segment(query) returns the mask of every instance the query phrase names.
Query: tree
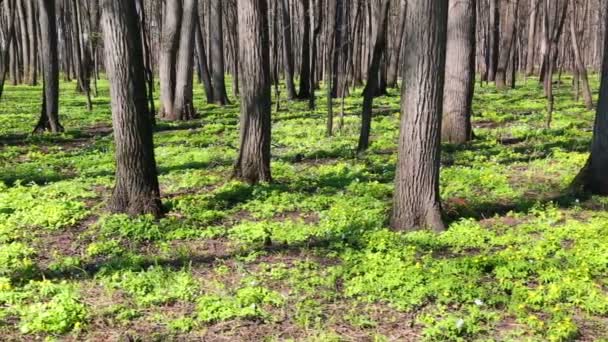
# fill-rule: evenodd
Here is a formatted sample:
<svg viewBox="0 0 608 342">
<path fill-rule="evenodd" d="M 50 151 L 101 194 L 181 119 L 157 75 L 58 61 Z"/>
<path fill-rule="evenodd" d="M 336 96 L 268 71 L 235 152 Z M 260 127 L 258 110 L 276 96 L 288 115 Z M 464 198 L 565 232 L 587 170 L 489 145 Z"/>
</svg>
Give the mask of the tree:
<svg viewBox="0 0 608 342">
<path fill-rule="evenodd" d="M 527 44 L 526 76 L 530 76 L 533 75 L 534 71 L 535 44 L 536 30 L 536 21 L 538 13 L 538 8 L 541 0 L 530 0 L 528 31 Z"/>
<path fill-rule="evenodd" d="M 144 60 L 135 4 L 135 1 L 111 0 L 101 0 L 102 16 L 101 20 L 104 42 L 106 72 L 109 78 L 112 112 L 112 121 L 116 151 L 116 182 L 109 205 L 110 211 L 131 214 L 129 215 L 150 214 L 159 217 L 162 213 L 162 209 L 154 153 L 152 120 L 149 111 L 147 99 Z"/>
<path fill-rule="evenodd" d="M 269 37 L 266 0 L 238 0 L 238 5 L 239 55 L 239 67 L 243 77 L 241 92 L 240 147 L 238 157 L 234 167 L 234 176 L 244 180 L 251 184 L 271 181 L 270 158 L 271 126 L 271 88 L 269 46 Z"/>
<path fill-rule="evenodd" d="M 499 0 L 489 0 L 489 31 L 488 54 L 487 58 L 488 64 L 487 81 L 494 81 L 495 79 L 499 56 L 499 48 L 500 26 L 500 11 Z"/>
<path fill-rule="evenodd" d="M 582 90 L 583 96 L 587 110 L 593 109 L 593 101 L 586 68 L 583 60 L 581 54 L 579 33 L 577 29 L 578 23 L 578 12 L 576 0 L 572 0 L 570 24 L 571 44 L 574 57 L 574 67 L 576 75 L 582 84 Z"/>
<path fill-rule="evenodd" d="M 401 59 L 402 51 L 404 29 L 405 27 L 405 19 L 407 11 L 407 0 L 400 0 L 400 8 L 398 26 L 398 30 L 397 37 L 395 37 L 396 44 L 394 46 L 394 51 L 392 55 L 388 64 L 387 75 L 387 86 L 392 87 L 397 87 L 398 70 L 398 66 Z"/>
<path fill-rule="evenodd" d="M 421 228 L 428 228 L 438 231 L 445 230 L 442 218 L 439 191 L 440 142 L 444 79 L 448 0 L 409 0 L 406 22 L 406 48 L 403 64 L 403 81 L 405 85 L 402 90 L 401 103 L 402 113 L 401 117 L 393 210 L 391 223 L 394 230 L 411 230 Z"/>
<path fill-rule="evenodd" d="M 303 99 L 309 99 L 311 91 L 315 90 L 309 88 L 310 84 L 310 70 L 311 66 L 309 62 L 310 58 L 310 29 L 311 31 L 310 22 L 310 7 L 309 0 L 300 0 L 303 10 L 303 15 L 302 19 L 303 23 L 301 55 L 301 62 L 299 84 L 299 89 L 298 98 Z"/>
<path fill-rule="evenodd" d="M 46 0 L 39 0 L 38 4 L 40 9 L 39 22 L 41 33 L 41 61 L 43 66 L 44 82 L 44 86 L 42 106 L 40 118 L 38 123 L 34 130 L 35 133 L 40 133 L 48 130 L 54 133 L 58 133 L 64 130 L 60 124 L 58 115 L 59 97 L 59 69 L 57 43 L 57 33 L 55 9 L 55 2 Z"/>
<path fill-rule="evenodd" d="M 4 85 L 9 65 L 9 51 L 14 33 L 14 0 L 5 0 L 0 5 L 0 99 L 1 99 L 4 87 Z"/>
<path fill-rule="evenodd" d="M 198 0 L 183 0 L 183 11 L 179 44 L 176 67 L 176 77 L 174 105 L 170 119 L 177 120 L 188 120 L 194 118 L 195 112 L 193 101 L 193 64 L 195 36 L 195 29 L 197 24 Z"/>
<path fill-rule="evenodd" d="M 179 44 L 179 33 L 181 25 L 181 16 L 182 12 L 181 5 L 181 0 L 166 1 L 163 17 L 163 27 L 161 36 L 159 69 L 160 87 L 160 117 L 172 116 L 174 106 L 175 78 L 175 73 L 176 55 Z"/>
<path fill-rule="evenodd" d="M 591 154 L 586 164 L 574 181 L 572 185 L 576 188 L 582 187 L 585 190 L 595 194 L 604 195 L 608 195 L 608 36 L 604 36 L 603 58 L 599 96 L 597 107 L 592 140 L 591 145 Z M 608 15 L 604 20 L 608 26 Z"/>
<path fill-rule="evenodd" d="M 214 102 L 221 105 L 229 104 L 226 90 L 224 73 L 225 69 L 223 35 L 223 21 L 222 0 L 210 0 L 210 14 L 209 18 L 211 39 L 210 40 L 210 51 L 212 67 L 212 84 L 213 88 Z"/>
<path fill-rule="evenodd" d="M 458 144 L 464 143 L 472 139 L 471 116 L 475 77 L 475 56 L 476 0 L 450 0 L 446 53 L 446 61 L 442 127 L 442 141 Z"/>
<path fill-rule="evenodd" d="M 367 82 L 363 92 L 362 120 L 359 140 L 357 150 L 359 152 L 365 151 L 369 145 L 369 137 L 371 129 L 372 113 L 373 99 L 376 92 L 376 87 L 378 87 L 379 79 L 380 65 L 382 57 L 386 49 L 386 33 L 388 13 L 390 4 L 390 0 L 381 0 L 376 3 L 379 15 L 375 23 L 376 26 L 375 33 L 372 58 L 367 75 Z"/>
<path fill-rule="evenodd" d="M 546 47 L 545 53 L 543 57 L 543 64 L 542 71 L 545 93 L 547 100 L 547 114 L 546 127 L 549 128 L 551 127 L 554 103 L 553 90 L 553 74 L 555 69 L 556 61 L 558 57 L 558 46 L 567 14 L 568 0 L 544 0 L 544 43 Z"/>
<path fill-rule="evenodd" d="M 519 0 L 505 0 L 505 6 L 504 15 L 500 17 L 503 19 L 501 25 L 503 34 L 501 35 L 500 44 L 499 55 L 495 78 L 496 87 L 499 89 L 506 89 L 507 69 L 510 62 L 515 43 L 515 35 L 517 27 L 517 17 Z"/>
<path fill-rule="evenodd" d="M 294 69 L 293 53 L 291 40 L 292 38 L 291 22 L 289 12 L 288 0 L 278 0 L 280 4 L 283 32 L 282 36 L 283 42 L 283 57 L 287 95 L 289 99 L 293 99 L 296 97 L 296 93 L 293 79 Z"/>
<path fill-rule="evenodd" d="M 312 37 L 311 42 L 310 65 L 310 69 L 309 90 L 310 94 L 309 101 L 309 109 L 314 111 L 315 107 L 315 77 L 317 61 L 317 49 L 319 37 L 321 31 L 322 23 L 322 0 L 311 0 L 312 8 L 310 12 L 311 21 Z"/>
</svg>

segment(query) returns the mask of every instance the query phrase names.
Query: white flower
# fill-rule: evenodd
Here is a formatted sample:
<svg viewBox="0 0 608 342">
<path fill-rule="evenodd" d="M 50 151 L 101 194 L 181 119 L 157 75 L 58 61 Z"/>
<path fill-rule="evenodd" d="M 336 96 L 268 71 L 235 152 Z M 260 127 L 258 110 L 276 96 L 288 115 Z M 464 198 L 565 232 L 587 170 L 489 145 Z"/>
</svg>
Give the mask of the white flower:
<svg viewBox="0 0 608 342">
<path fill-rule="evenodd" d="M 484 302 L 483 301 L 479 299 L 475 299 L 474 303 L 478 306 L 480 306 L 484 305 Z"/>
<path fill-rule="evenodd" d="M 456 328 L 459 330 L 463 328 L 465 321 L 462 319 L 458 319 L 456 322 Z"/>
</svg>

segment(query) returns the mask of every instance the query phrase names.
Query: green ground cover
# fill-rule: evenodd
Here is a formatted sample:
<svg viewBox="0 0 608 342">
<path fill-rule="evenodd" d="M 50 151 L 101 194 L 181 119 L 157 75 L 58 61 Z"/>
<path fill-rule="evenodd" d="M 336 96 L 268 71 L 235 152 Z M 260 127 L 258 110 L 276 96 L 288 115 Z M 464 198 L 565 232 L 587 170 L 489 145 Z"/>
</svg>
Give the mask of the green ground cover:
<svg viewBox="0 0 608 342">
<path fill-rule="evenodd" d="M 237 149 L 238 102 L 223 108 L 205 104 L 199 85 L 195 93 L 199 119 L 181 123 L 158 122 L 155 142 L 163 201 L 169 213 L 161 221 L 107 214 L 104 205 L 113 185 L 113 154 L 107 81 L 101 81 L 92 113 L 87 111 L 84 97 L 75 92 L 75 83 L 61 83 L 60 115 L 66 134 L 29 136 L 39 113 L 41 88 L 7 86 L 0 104 L 0 335 L 7 339 L 66 339 L 195 340 L 199 339 L 340 341 L 344 340 L 515 341 L 608 340 L 608 198 L 570 194 L 564 191 L 586 160 L 594 114 L 573 100 L 568 77 L 558 89 L 553 129 L 544 129 L 545 104 L 538 81 L 531 79 L 504 93 L 491 86 L 478 87 L 474 103 L 475 141 L 464 146 L 443 145 L 441 191 L 450 228 L 446 233 L 393 233 L 387 229 L 395 168 L 399 97 L 397 89 L 376 100 L 371 151 L 359 157 L 354 154 L 359 128 L 360 88 L 345 100 L 344 124 L 331 139 L 325 136 L 325 91 L 318 91 L 318 111 L 308 112 L 306 103 L 281 100 L 281 111 L 273 114 L 273 183 L 251 186 L 229 179 Z M 598 88 L 597 76 L 592 77 L 593 90 Z"/>
</svg>

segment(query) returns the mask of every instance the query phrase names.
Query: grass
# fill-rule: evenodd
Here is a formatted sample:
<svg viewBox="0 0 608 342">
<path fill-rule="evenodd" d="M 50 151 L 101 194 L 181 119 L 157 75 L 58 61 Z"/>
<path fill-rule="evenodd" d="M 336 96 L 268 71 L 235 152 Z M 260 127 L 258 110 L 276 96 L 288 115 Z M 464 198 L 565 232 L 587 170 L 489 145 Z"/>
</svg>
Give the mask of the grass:
<svg viewBox="0 0 608 342">
<path fill-rule="evenodd" d="M 194 94 L 200 118 L 187 123 L 158 122 L 155 143 L 163 201 L 169 214 L 161 220 L 108 214 L 104 205 L 113 184 L 113 151 L 107 81 L 101 80 L 93 111 L 87 112 L 84 96 L 75 92 L 75 83 L 61 83 L 60 118 L 67 131 L 60 135 L 29 136 L 39 112 L 41 87 L 7 86 L 0 105 L 0 334 L 8 339 L 94 339 L 171 340 L 196 339 L 341 341 L 346 340 L 409 340 L 450 341 L 481 340 L 533 341 L 608 340 L 608 199 L 569 194 L 565 190 L 586 160 L 594 114 L 573 100 L 568 84 L 558 86 L 553 129 L 544 129 L 545 103 L 537 81 L 530 78 L 515 89 L 500 93 L 493 86 L 477 87 L 474 103 L 475 141 L 463 146 L 443 145 L 441 187 L 449 230 L 441 235 L 427 232 L 393 233 L 388 228 L 395 165 L 399 101 L 398 89 L 376 100 L 371 151 L 358 157 L 354 151 L 358 135 L 361 89 L 355 89 L 345 102 L 345 125 L 330 138 L 325 136 L 325 91 L 319 90 L 318 110 L 308 112 L 306 103 L 281 100 L 281 111 L 273 114 L 273 183 L 250 186 L 229 178 L 238 143 L 238 99 L 225 108 L 205 104 L 200 85 Z M 593 89 L 598 89 L 598 78 L 593 76 Z"/>
</svg>

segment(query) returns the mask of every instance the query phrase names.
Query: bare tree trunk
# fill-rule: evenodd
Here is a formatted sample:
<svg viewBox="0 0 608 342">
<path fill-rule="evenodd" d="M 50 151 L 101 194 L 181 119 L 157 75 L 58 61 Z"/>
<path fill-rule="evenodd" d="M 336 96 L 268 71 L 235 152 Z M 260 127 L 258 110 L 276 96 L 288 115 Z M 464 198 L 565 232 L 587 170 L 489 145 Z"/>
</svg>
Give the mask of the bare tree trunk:
<svg viewBox="0 0 608 342">
<path fill-rule="evenodd" d="M 390 0 L 382 0 L 377 4 L 379 7 L 378 11 L 378 16 L 375 21 L 376 25 L 372 58 L 367 75 L 367 82 L 363 92 L 362 120 L 359 140 L 357 150 L 359 152 L 365 151 L 369 146 L 369 138 L 371 129 L 373 100 L 379 80 L 379 72 L 381 59 L 386 49 L 386 24 L 390 2 Z"/>
<path fill-rule="evenodd" d="M 582 59 L 579 44 L 579 38 L 577 32 L 578 14 L 576 2 L 572 0 L 573 2 L 571 9 L 570 27 L 572 51 L 573 50 L 575 67 L 577 71 L 576 73 L 581 84 L 583 96 L 587 110 L 593 109 L 593 101 L 586 68 Z"/>
<path fill-rule="evenodd" d="M 530 0 L 529 24 L 528 29 L 527 51 L 526 72 L 526 76 L 530 76 L 534 74 L 535 48 L 536 26 L 536 21 L 538 13 L 539 0 Z"/>
<path fill-rule="evenodd" d="M 223 35 L 223 19 L 222 0 L 210 0 L 210 16 L 209 20 L 210 26 L 210 51 L 212 75 L 214 102 L 221 105 L 229 104 L 225 84 L 225 77 L 224 73 L 225 69 Z"/>
<path fill-rule="evenodd" d="M 198 59 L 197 59 L 201 72 L 201 76 L 203 83 L 206 95 L 207 103 L 213 103 L 213 89 L 211 79 L 207 62 L 207 57 L 202 34 L 201 28 L 202 22 L 201 23 L 197 23 L 196 28 L 195 36 L 196 48 Z M 199 15 L 199 21 L 201 18 Z"/>
<path fill-rule="evenodd" d="M 309 110 L 315 110 L 315 77 L 317 61 L 317 49 L 319 37 L 322 25 L 322 5 L 321 0 L 310 0 L 312 4 L 312 9 L 310 13 L 311 17 L 311 29 L 313 30 L 311 43 L 310 66 L 310 71 L 311 75 L 309 81 L 309 90 L 310 94 L 309 101 Z"/>
<path fill-rule="evenodd" d="M 60 124 L 58 115 L 59 95 L 59 67 L 58 60 L 56 19 L 54 2 L 43 0 L 38 1 L 40 13 L 39 18 L 39 22 L 41 30 L 41 53 L 44 76 L 44 92 L 43 101 L 40 119 L 34 131 L 36 133 L 40 133 L 48 130 L 54 133 L 58 133 L 64 130 Z"/>
<path fill-rule="evenodd" d="M 591 153 L 587 163 L 573 182 L 573 187 L 577 188 L 581 187 L 585 190 L 595 194 L 604 195 L 608 195 L 608 37 L 604 36 L 603 53 L 603 59 L 601 77 L 601 83 L 599 96 L 591 145 Z M 608 15 L 604 20 L 608 26 Z"/>
<path fill-rule="evenodd" d="M 405 85 L 402 92 L 401 107 L 403 111 L 401 117 L 394 200 L 391 224 L 395 230 L 409 230 L 425 228 L 441 231 L 445 229 L 442 218 L 439 190 L 440 148 L 441 125 L 445 66 L 445 56 L 448 4 L 448 0 L 409 0 L 406 22 L 407 38 L 403 69 L 403 81 Z"/>
<path fill-rule="evenodd" d="M 0 100 L 2 97 L 4 85 L 9 67 L 9 54 L 11 43 L 14 37 L 14 8 L 15 10 L 14 0 L 5 0 L 0 4 L 1 8 L 0 19 Z"/>
<path fill-rule="evenodd" d="M 489 41 L 488 60 L 489 64 L 487 77 L 487 81 L 491 82 L 496 80 L 495 79 L 499 56 L 500 28 L 499 30 L 500 18 L 500 6 L 499 0 L 489 0 L 490 4 L 489 11 L 490 19 L 489 26 Z"/>
<path fill-rule="evenodd" d="M 311 31 L 310 22 L 310 11 L 309 0 L 300 0 L 303 10 L 303 15 L 302 19 L 303 23 L 303 31 L 301 55 L 301 63 L 299 85 L 299 92 L 298 97 L 301 99 L 309 99 L 311 91 L 309 87 L 310 83 L 310 62 L 309 64 L 310 56 L 310 29 Z"/>
<path fill-rule="evenodd" d="M 181 13 L 182 15 L 181 1 L 175 0 L 171 1 L 167 1 L 164 6 L 164 10 L 162 28 L 160 50 L 159 74 L 160 82 L 160 117 L 168 117 L 173 115 L 173 111 L 175 99 L 175 87 L 176 77 L 175 73 L 176 55 L 179 44 L 179 37 L 181 25 Z"/>
<path fill-rule="evenodd" d="M 184 0 L 181 27 L 180 39 L 176 67 L 176 84 L 174 100 L 174 105 L 170 119 L 175 120 L 188 120 L 193 119 L 195 115 L 195 111 L 193 103 L 193 68 L 194 46 L 196 21 L 198 6 L 197 0 Z"/>
<path fill-rule="evenodd" d="M 36 28 L 36 5 L 35 0 L 26 0 L 27 24 L 29 36 L 29 46 L 28 50 L 30 55 L 28 59 L 30 64 L 28 68 L 29 70 L 28 80 L 30 85 L 35 86 L 38 82 L 38 77 L 37 73 L 38 67 L 38 56 L 37 45 L 38 31 Z"/>
<path fill-rule="evenodd" d="M 401 58 L 402 53 L 401 48 L 402 50 L 403 37 L 405 25 L 405 21 L 407 9 L 407 0 L 400 0 L 400 14 L 398 26 L 398 33 L 396 39 L 397 44 L 395 48 L 394 53 L 392 57 L 388 66 L 387 75 L 387 86 L 393 88 L 397 86 L 398 72 L 398 68 Z"/>
<path fill-rule="evenodd" d="M 511 60 L 511 54 L 515 44 L 515 31 L 517 27 L 517 13 L 519 0 L 505 0 L 506 8 L 504 12 L 504 19 L 501 24 L 503 33 L 500 42 L 499 59 L 496 71 L 495 81 L 497 89 L 505 89 L 507 85 L 506 84 L 507 72 L 508 66 Z"/>
<path fill-rule="evenodd" d="M 116 182 L 109 205 L 111 211 L 126 213 L 131 215 L 150 214 L 160 218 L 162 214 L 162 208 L 154 154 L 153 135 L 153 126 L 147 100 L 145 74 L 142 46 L 134 1 L 110 0 L 101 0 L 102 14 L 101 18 L 104 43 L 106 70 L 109 79 L 115 144 L 116 148 Z"/>
<path fill-rule="evenodd" d="M 240 69 L 243 75 L 241 95 L 240 148 L 238 157 L 234 169 L 234 176 L 244 180 L 251 184 L 271 181 L 270 158 L 271 126 L 271 90 L 267 4 L 266 0 L 238 0 L 238 10 L 239 45 L 240 49 L 239 53 Z"/>
<path fill-rule="evenodd" d="M 462 144 L 472 139 L 471 116 L 475 77 L 475 54 L 476 0 L 450 0 L 446 54 L 445 85 L 444 90 L 442 132 L 442 141 L 458 144 Z"/>
</svg>

